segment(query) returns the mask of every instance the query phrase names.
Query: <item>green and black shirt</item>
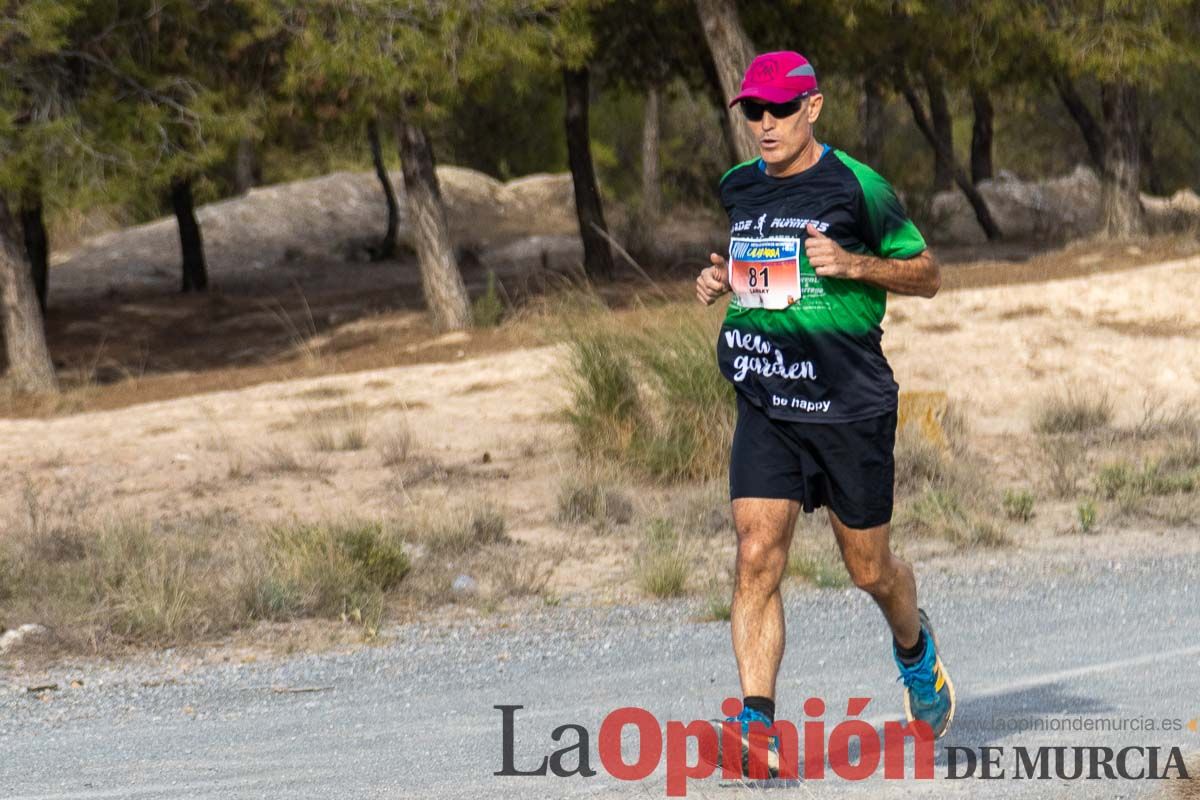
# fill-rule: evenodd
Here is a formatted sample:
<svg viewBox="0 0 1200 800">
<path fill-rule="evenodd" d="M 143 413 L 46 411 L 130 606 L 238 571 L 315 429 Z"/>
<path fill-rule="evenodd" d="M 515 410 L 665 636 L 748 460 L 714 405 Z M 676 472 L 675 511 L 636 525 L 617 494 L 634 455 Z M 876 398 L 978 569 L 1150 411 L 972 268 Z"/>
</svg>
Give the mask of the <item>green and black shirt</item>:
<svg viewBox="0 0 1200 800">
<path fill-rule="evenodd" d="M 769 176 L 759 158 L 731 168 L 720 180 L 720 198 L 730 218 L 732 249 L 745 254 L 765 250 L 799 259 L 800 296 L 783 309 L 749 307 L 733 297 L 717 344 L 721 371 L 745 397 L 775 418 L 795 421 L 833 423 L 863 420 L 896 410 L 898 388 L 880 344 L 887 291 L 859 281 L 816 276 L 803 251 L 809 223 L 850 252 L 902 259 L 916 256 L 926 249 L 925 241 L 907 215 L 892 188 L 878 173 L 838 150 L 827 147 L 816 164 L 801 173 L 779 179 Z M 772 248 L 754 247 L 761 239 Z M 762 270 L 759 284 L 768 277 Z"/>
</svg>

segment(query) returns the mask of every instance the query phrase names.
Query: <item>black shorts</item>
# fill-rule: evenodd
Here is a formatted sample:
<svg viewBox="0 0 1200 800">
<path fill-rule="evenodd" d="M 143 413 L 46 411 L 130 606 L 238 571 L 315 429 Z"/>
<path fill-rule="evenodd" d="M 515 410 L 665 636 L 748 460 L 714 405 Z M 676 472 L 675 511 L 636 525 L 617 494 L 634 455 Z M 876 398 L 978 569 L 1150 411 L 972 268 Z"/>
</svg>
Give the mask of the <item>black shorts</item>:
<svg viewBox="0 0 1200 800">
<path fill-rule="evenodd" d="M 897 417 L 895 412 L 866 420 L 843 423 L 802 423 L 770 419 L 762 409 L 738 394 L 738 420 L 732 444 L 730 472 L 731 499 L 755 497 L 797 500 L 806 513 L 827 505 L 847 527 L 858 529 L 869 528 L 890 522 L 893 508 L 894 472 L 894 448 Z"/>
</svg>

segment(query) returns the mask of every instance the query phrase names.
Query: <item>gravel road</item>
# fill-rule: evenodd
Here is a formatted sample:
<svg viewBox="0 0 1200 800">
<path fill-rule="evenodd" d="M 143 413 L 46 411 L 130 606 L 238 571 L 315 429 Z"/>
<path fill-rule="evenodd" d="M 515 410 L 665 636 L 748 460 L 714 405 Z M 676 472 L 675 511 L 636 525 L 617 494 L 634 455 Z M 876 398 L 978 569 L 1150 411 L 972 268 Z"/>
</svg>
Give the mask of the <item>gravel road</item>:
<svg viewBox="0 0 1200 800">
<path fill-rule="evenodd" d="M 696 622 L 696 601 L 605 608 L 547 607 L 518 618 L 493 616 L 459 624 L 399 626 L 385 645 L 345 654 L 312 655 L 267 662 L 197 666 L 169 653 L 130 664 L 63 667 L 49 675 L 61 688 L 34 696 L 16 676 L 0 674 L 0 796 L 8 798 L 316 798 L 665 796 L 664 768 L 643 782 L 625 783 L 606 775 L 596 753 L 599 725 L 609 710 L 642 705 L 660 720 L 709 718 L 737 687 L 726 623 Z M 935 795 L 1125 797 L 1162 793 L 1166 782 L 1141 780 L 1012 780 L 1013 747 L 1152 744 L 1193 754 L 1200 749 L 1200 735 L 1185 726 L 1200 714 L 1200 554 L 1087 561 L 1007 557 L 968 571 L 927 569 L 921 572 L 923 602 L 933 615 L 960 700 L 955 728 L 945 745 L 1004 747 L 1005 780 L 947 780 L 944 748 L 933 781 L 826 780 L 748 785 L 711 779 L 691 782 L 689 797 L 724 797 L 770 789 L 770 797 Z M 827 700 L 829 728 L 840 720 L 848 696 L 873 697 L 863 716 L 878 725 L 900 714 L 900 694 L 879 613 L 858 591 L 796 588 L 786 598 L 790 640 L 779 689 L 781 716 L 800 721 L 802 699 L 817 695 Z M 526 770 L 557 747 L 550 732 L 563 723 L 580 723 L 590 732 L 593 778 L 494 777 L 502 762 L 500 704 L 523 705 L 515 724 L 515 765 Z M 1147 718 L 1183 720 L 1180 731 L 1045 731 L 1049 726 Z M 1044 730 L 1012 730 L 1036 722 Z"/>
</svg>

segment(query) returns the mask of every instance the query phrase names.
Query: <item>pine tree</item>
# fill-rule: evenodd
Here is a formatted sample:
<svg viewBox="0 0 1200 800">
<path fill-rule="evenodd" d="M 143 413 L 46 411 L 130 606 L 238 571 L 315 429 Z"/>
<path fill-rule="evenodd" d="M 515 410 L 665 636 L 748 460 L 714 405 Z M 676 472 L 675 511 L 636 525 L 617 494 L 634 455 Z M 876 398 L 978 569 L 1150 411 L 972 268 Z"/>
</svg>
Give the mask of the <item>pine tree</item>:
<svg viewBox="0 0 1200 800">
<path fill-rule="evenodd" d="M 18 392 L 56 392 L 57 381 L 45 337 L 43 317 L 46 242 L 40 213 L 44 167 L 59 157 L 72 155 L 68 144 L 76 127 L 62 54 L 67 42 L 65 33 L 77 10 L 70 4 L 45 0 L 0 3 L 4 24 L 0 26 L 0 321 L 7 364 L 6 383 Z M 38 273 L 35 277 L 28 255 L 31 248 L 39 258 Z"/>
<path fill-rule="evenodd" d="M 1042 70 L 1078 126 L 1092 162 L 1101 171 L 1101 216 L 1104 233 L 1123 238 L 1145 232 L 1145 222 L 1139 194 L 1142 170 L 1142 99 L 1150 92 L 1176 77 L 1182 68 L 1200 63 L 1195 44 L 1200 24 L 1200 5 L 1194 0 L 1054 0 L 1048 2 L 1019 1 L 1017 14 L 992 10 L 997 25 L 1015 29 L 1028 49 L 1040 55 Z"/>
<path fill-rule="evenodd" d="M 124 167 L 125 188 L 165 198 L 177 217 L 181 247 L 182 291 L 204 291 L 209 282 L 200 226 L 195 215 L 195 189 L 213 168 L 231 158 L 241 141 L 254 135 L 257 109 L 247 96 L 247 77 L 262 74 L 247 58 L 258 47 L 262 58 L 267 48 L 260 47 L 276 33 L 248 0 L 221 0 L 200 4 L 182 0 L 90 0 L 70 35 L 80 45 L 68 54 L 89 76 L 86 125 L 98 133 L 101 148 L 114 155 Z"/>
<path fill-rule="evenodd" d="M 275 3 L 295 37 L 288 53 L 288 89 L 298 98 L 309 98 L 329 108 L 328 121 L 363 131 L 372 120 L 397 126 L 407 211 L 414 237 L 425 295 L 436 329 L 461 329 L 471 323 L 470 303 L 453 248 L 436 173 L 431 128 L 466 87 L 514 65 L 532 62 L 545 41 L 544 28 L 550 18 L 549 3 L 502 0 L 479 2 L 472 0 L 436 0 L 424 3 L 377 0 L 312 0 L 302 3 Z"/>
</svg>

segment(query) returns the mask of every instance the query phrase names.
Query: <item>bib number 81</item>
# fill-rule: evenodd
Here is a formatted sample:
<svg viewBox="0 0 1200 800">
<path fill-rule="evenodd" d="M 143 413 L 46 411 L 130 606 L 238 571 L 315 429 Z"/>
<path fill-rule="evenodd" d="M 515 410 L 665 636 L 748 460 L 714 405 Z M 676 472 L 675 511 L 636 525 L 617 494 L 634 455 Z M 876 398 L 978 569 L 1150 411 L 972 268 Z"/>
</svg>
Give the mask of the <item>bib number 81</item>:
<svg viewBox="0 0 1200 800">
<path fill-rule="evenodd" d="M 748 269 L 747 277 L 749 288 L 757 288 L 758 284 L 758 280 L 761 276 L 762 282 L 762 287 L 769 288 L 769 271 L 766 267 L 758 269 L 752 267 Z"/>
</svg>

